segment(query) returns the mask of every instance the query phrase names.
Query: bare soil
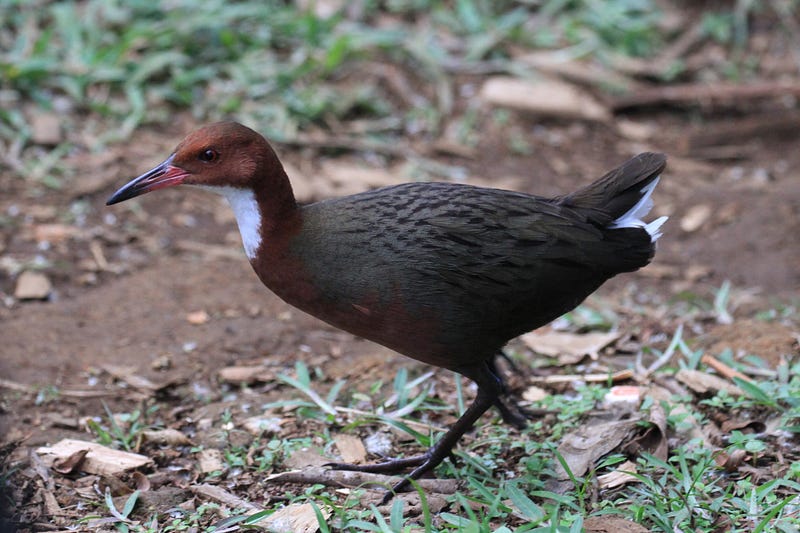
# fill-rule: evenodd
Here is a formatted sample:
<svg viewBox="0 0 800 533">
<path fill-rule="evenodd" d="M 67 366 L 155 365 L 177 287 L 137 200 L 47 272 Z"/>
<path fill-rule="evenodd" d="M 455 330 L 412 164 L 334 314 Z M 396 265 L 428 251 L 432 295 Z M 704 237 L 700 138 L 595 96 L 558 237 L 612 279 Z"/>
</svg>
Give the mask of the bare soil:
<svg viewBox="0 0 800 533">
<path fill-rule="evenodd" d="M 321 367 L 332 381 L 342 376 L 358 387 L 379 381 L 390 384 L 400 364 L 420 371 L 425 368 L 375 345 L 336 330 L 286 305 L 258 283 L 241 250 L 233 218 L 221 200 L 198 190 L 165 190 L 110 209 L 103 204 L 114 188 L 163 159 L 191 125 L 182 122 L 166 131 L 141 130 L 125 147 L 114 148 L 100 160 L 86 157 L 85 163 L 57 192 L 0 171 L 0 249 L 4 263 L 0 273 L 0 292 L 8 304 L 0 306 L 0 376 L 5 382 L 0 417 L 6 441 L 25 438 L 15 457 L 25 456 L 26 450 L 70 436 L 89 439 L 81 417 L 103 415 L 102 400 L 114 411 L 126 412 L 138 403 L 106 369 L 119 366 L 160 386 L 161 400 L 180 408 L 195 408 L 203 395 L 218 400 L 222 394 L 216 374 L 220 368 L 245 361 L 266 360 L 278 371 L 290 372 L 296 358 Z M 798 304 L 800 290 L 800 158 L 796 138 L 752 139 L 745 159 L 712 162 L 680 157 L 679 140 L 691 126 L 688 119 L 665 114 L 642 119 L 665 135 L 647 147 L 622 139 L 603 125 L 535 124 L 534 118 L 521 118 L 516 126 L 531 134 L 532 152 L 529 156 L 512 155 L 491 131 L 486 131 L 474 161 L 442 157 L 441 162 L 464 165 L 479 182 L 545 195 L 566 192 L 583 185 L 642 148 L 664 151 L 673 156 L 656 195 L 655 215 L 670 214 L 653 266 L 641 272 L 619 277 L 600 290 L 601 299 L 640 293 L 651 302 L 665 302 L 692 293 L 709 300 L 725 279 L 734 286 L 734 317 L 748 320 L 746 328 L 730 326 L 696 332 L 696 343 L 715 350 L 730 348 L 777 359 L 797 350 L 790 328 L 754 318 L 755 312 Z M 16 276 L 9 273 L 10 264 L 30 265 L 38 255 L 48 262 L 43 269 L 55 287 L 48 301 L 20 302 L 13 300 Z M 282 158 L 311 176 L 326 156 L 279 146 Z M 57 402 L 46 401 L 29 391 L 46 391 L 50 386 L 65 391 L 95 390 L 107 393 L 100 398 L 60 395 Z M 686 214 L 708 205 L 708 216 L 692 229 Z M 209 319 L 196 325 L 186 317 L 197 310 L 207 312 Z M 365 165 L 358 157 L 345 155 L 331 161 Z M 658 331 L 669 332 L 677 321 L 674 317 L 657 325 Z M 297 434 L 309 430 L 298 421 Z"/>
</svg>

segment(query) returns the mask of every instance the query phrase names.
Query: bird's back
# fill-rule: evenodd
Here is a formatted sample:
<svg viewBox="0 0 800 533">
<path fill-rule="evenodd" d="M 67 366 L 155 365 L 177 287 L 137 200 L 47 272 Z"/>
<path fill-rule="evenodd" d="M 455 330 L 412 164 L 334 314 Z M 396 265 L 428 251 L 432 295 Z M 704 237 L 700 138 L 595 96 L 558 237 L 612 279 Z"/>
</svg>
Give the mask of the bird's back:
<svg viewBox="0 0 800 533">
<path fill-rule="evenodd" d="M 298 259 L 315 293 L 301 297 L 287 287 L 275 291 L 294 305 L 334 325 L 423 361 L 453 369 L 487 358 L 511 338 L 543 325 L 573 308 L 611 276 L 647 265 L 654 252 L 653 238 L 641 224 L 628 227 L 612 227 L 643 198 L 642 191 L 663 167 L 663 158 L 625 163 L 614 179 L 602 178 L 593 185 L 607 190 L 592 190 L 591 185 L 571 195 L 548 199 L 515 192 L 443 183 L 406 184 L 305 206 L 302 211 L 302 228 L 291 244 L 291 254 Z M 611 213 L 601 203 L 612 206 Z"/>
</svg>

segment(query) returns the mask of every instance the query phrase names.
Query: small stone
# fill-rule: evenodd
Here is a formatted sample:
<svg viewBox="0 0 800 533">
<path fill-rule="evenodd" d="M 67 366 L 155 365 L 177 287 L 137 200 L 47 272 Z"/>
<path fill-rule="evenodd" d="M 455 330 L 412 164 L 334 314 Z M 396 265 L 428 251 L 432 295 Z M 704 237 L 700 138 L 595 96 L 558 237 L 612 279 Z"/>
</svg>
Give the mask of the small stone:
<svg viewBox="0 0 800 533">
<path fill-rule="evenodd" d="M 384 432 L 377 432 L 371 434 L 365 438 L 364 443 L 367 452 L 374 455 L 383 456 L 388 456 L 392 452 L 393 444 L 391 435 Z"/>
<path fill-rule="evenodd" d="M 43 300 L 48 298 L 52 291 L 52 284 L 47 276 L 39 272 L 29 271 L 24 271 L 18 277 L 14 293 L 14 297 L 19 300 Z"/>
<path fill-rule="evenodd" d="M 208 322 L 210 318 L 209 314 L 205 310 L 202 310 L 189 313 L 186 318 L 189 323 L 195 325 L 200 325 L 204 324 Z"/>
<path fill-rule="evenodd" d="M 151 363 L 151 368 L 155 370 L 169 370 L 172 366 L 172 359 L 170 354 L 164 354 L 154 359 Z"/>
<path fill-rule="evenodd" d="M 256 416 L 243 420 L 242 427 L 253 435 L 260 436 L 265 434 L 269 435 L 279 433 L 284 420 L 278 417 Z"/>
</svg>

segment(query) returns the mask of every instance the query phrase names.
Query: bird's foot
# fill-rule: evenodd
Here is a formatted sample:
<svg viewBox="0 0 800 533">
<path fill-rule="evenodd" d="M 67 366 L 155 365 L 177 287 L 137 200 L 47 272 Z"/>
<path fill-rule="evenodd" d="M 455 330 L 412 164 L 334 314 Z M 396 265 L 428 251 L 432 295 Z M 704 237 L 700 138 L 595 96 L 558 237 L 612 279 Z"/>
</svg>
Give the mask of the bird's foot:
<svg viewBox="0 0 800 533">
<path fill-rule="evenodd" d="M 429 458 L 427 453 L 406 458 L 392 459 L 377 463 L 364 465 L 358 465 L 347 463 L 327 463 L 324 465 L 334 470 L 355 471 L 360 472 L 382 474 L 396 474 L 409 468 L 419 466 Z"/>
<path fill-rule="evenodd" d="M 528 421 L 534 419 L 539 418 L 548 414 L 554 414 L 558 411 L 547 409 L 534 409 L 523 407 L 509 397 L 505 397 L 496 399 L 495 405 L 501 414 L 503 421 L 520 430 L 524 429 L 528 425 Z"/>
<path fill-rule="evenodd" d="M 357 465 L 346 463 L 328 463 L 324 465 L 334 470 L 340 470 L 382 474 L 397 474 L 411 467 L 415 467 L 409 474 L 387 491 L 382 500 L 382 504 L 388 503 L 395 494 L 409 490 L 412 480 L 416 480 L 432 470 L 442 462 L 433 449 L 423 454 L 406 458 L 388 460 L 378 463 L 366 465 Z M 451 452 L 449 456 L 451 460 L 455 461 L 455 457 Z"/>
</svg>

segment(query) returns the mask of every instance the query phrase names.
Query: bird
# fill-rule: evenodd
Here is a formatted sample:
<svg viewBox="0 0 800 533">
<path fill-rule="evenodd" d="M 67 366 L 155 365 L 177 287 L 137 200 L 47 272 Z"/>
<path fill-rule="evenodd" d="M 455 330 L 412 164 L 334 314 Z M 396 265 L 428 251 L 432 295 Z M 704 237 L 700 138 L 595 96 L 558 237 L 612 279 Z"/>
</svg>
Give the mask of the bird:
<svg viewBox="0 0 800 533">
<path fill-rule="evenodd" d="M 106 201 L 109 206 L 156 190 L 179 185 L 195 186 L 223 195 L 234 212 L 245 254 L 263 284 L 287 303 L 334 326 L 422 362 L 459 373 L 477 384 L 476 398 L 442 437 L 422 454 L 363 465 L 329 463 L 332 469 L 391 474 L 408 473 L 385 494 L 384 503 L 447 459 L 462 436 L 493 406 L 505 422 L 519 428 L 526 427 L 527 415 L 510 396 L 497 362 L 507 341 L 546 324 L 573 309 L 611 277 L 642 268 L 652 260 L 665 216 L 648 223 L 642 219 L 653 208 L 652 194 L 667 163 L 664 153 L 640 153 L 576 192 L 550 198 L 506 190 L 443 182 L 407 183 L 301 205 L 295 199 L 289 179 L 269 141 L 255 131 L 234 121 L 209 124 L 189 133 L 163 162 L 125 184 Z"/>
</svg>

